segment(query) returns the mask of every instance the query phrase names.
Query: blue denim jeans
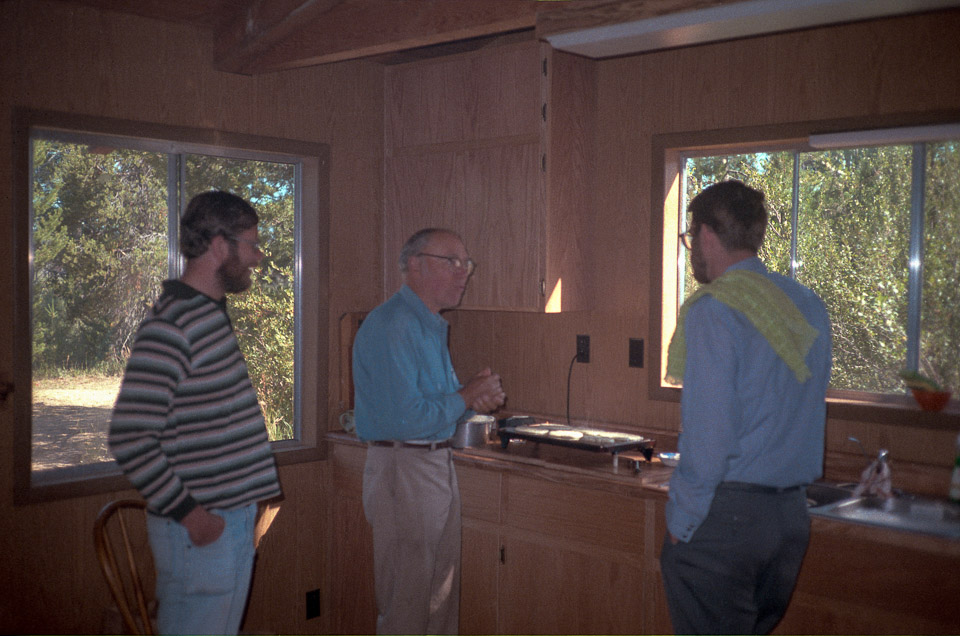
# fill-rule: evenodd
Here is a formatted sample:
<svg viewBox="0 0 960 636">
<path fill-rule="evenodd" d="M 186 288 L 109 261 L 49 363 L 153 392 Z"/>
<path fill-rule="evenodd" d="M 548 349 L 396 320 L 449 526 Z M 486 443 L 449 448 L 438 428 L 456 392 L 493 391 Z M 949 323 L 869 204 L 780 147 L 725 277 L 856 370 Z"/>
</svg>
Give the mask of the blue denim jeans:
<svg viewBox="0 0 960 636">
<path fill-rule="evenodd" d="M 156 568 L 157 627 L 160 634 L 238 634 L 250 587 L 255 552 L 253 543 L 257 506 L 252 504 L 240 509 L 210 511 L 226 520 L 223 533 L 214 543 L 201 547 L 193 546 L 185 527 L 172 519 L 148 514 L 147 528 Z"/>
</svg>

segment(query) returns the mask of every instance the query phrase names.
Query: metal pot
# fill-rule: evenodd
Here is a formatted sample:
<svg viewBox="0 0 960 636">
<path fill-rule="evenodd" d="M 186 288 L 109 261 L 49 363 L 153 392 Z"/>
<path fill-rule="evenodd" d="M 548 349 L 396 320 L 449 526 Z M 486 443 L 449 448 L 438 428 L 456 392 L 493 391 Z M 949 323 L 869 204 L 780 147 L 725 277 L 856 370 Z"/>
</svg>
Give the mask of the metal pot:
<svg viewBox="0 0 960 636">
<path fill-rule="evenodd" d="M 488 415 L 481 415 L 477 414 L 469 418 L 458 423 L 455 433 L 451 441 L 452 446 L 456 448 L 461 448 L 480 447 L 485 445 L 495 427 L 495 417 Z"/>
</svg>

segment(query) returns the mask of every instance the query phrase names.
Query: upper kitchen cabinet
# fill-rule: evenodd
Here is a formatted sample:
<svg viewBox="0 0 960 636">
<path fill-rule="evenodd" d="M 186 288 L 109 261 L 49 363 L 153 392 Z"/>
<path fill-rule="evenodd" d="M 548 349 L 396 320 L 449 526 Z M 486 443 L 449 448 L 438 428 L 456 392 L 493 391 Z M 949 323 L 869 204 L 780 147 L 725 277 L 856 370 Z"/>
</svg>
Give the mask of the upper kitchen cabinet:
<svg viewBox="0 0 960 636">
<path fill-rule="evenodd" d="M 558 53 L 532 39 L 450 56 L 388 66 L 385 90 L 385 138 L 384 241 L 387 294 L 401 285 L 397 262 L 402 241 L 423 227 L 450 227 L 461 234 L 473 259 L 479 263 L 462 303 L 462 308 L 559 312 L 589 307 L 584 282 L 585 246 L 589 244 L 585 217 L 590 191 L 585 169 L 592 139 L 586 106 L 593 98 L 592 61 Z"/>
</svg>

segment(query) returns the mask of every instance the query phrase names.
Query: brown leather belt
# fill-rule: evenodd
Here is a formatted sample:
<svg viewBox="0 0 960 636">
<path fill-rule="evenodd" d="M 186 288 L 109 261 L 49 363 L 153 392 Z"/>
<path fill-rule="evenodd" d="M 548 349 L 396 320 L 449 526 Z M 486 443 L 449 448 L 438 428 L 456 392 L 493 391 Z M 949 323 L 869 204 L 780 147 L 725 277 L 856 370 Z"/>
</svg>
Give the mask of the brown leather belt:
<svg viewBox="0 0 960 636">
<path fill-rule="evenodd" d="M 447 440 L 431 442 L 412 442 L 402 441 L 380 440 L 368 441 L 368 445 L 382 447 L 420 449 L 421 450 L 432 451 L 451 447 L 451 441 Z"/>
</svg>

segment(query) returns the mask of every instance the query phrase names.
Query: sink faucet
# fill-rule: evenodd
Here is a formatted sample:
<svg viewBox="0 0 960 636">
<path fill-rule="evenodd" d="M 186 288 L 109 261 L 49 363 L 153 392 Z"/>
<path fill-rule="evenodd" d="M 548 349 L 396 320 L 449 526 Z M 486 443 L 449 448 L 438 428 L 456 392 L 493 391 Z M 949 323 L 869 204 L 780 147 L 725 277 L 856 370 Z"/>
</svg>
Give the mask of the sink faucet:
<svg viewBox="0 0 960 636">
<path fill-rule="evenodd" d="M 893 497 L 891 472 L 887 459 L 889 454 L 886 449 L 880 449 L 876 458 L 862 471 L 860 481 L 853 492 L 854 496 L 870 495 L 888 499 Z M 850 440 L 860 444 L 858 439 L 850 436 Z M 861 452 L 863 448 L 861 443 Z"/>
</svg>

